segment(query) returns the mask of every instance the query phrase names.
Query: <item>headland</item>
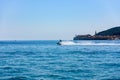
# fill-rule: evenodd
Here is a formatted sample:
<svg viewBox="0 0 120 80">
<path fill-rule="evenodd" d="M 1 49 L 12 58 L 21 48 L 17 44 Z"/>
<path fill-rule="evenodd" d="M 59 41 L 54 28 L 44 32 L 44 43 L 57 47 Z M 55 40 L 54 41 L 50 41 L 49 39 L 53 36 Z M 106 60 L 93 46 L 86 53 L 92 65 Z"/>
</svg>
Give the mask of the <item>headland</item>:
<svg viewBox="0 0 120 80">
<path fill-rule="evenodd" d="M 94 35 L 87 34 L 85 35 L 77 35 L 72 39 L 75 40 L 120 40 L 120 26 L 112 28 L 111 28 L 97 33 L 96 30 Z"/>
</svg>

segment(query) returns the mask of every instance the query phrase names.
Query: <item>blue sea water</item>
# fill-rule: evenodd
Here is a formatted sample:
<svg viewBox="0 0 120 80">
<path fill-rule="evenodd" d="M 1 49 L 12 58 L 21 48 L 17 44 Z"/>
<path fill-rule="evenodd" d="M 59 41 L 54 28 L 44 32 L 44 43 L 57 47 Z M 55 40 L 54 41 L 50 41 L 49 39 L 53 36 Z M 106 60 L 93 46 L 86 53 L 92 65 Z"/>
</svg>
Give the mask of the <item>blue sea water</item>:
<svg viewBox="0 0 120 80">
<path fill-rule="evenodd" d="M 66 41 L 60 46 L 56 44 L 58 42 L 55 40 L 39 40 L 37 41 L 0 41 L 0 80 L 120 80 L 120 42 L 119 40 L 107 41 L 75 41 L 77 42 L 70 41 Z"/>
</svg>

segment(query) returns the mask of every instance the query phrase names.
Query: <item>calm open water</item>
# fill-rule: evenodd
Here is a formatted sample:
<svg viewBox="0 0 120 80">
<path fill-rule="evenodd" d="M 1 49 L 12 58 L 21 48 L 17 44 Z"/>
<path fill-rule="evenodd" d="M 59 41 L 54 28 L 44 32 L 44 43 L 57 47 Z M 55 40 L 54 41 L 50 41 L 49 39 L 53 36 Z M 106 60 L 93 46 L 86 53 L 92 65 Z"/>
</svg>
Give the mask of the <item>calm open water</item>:
<svg viewBox="0 0 120 80">
<path fill-rule="evenodd" d="M 66 41 L 65 45 L 59 46 L 60 45 L 56 45 L 57 41 L 47 40 L 45 41 L 0 41 L 0 80 L 120 80 L 120 41 L 78 41 L 78 43 L 71 44 L 71 43 Z"/>
</svg>

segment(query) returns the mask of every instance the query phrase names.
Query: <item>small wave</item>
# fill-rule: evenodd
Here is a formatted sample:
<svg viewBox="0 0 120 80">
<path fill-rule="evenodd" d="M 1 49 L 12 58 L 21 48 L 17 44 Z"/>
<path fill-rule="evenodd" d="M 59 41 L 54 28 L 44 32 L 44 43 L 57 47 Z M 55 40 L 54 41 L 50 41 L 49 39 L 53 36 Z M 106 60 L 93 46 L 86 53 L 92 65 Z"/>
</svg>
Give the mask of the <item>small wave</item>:
<svg viewBox="0 0 120 80">
<path fill-rule="evenodd" d="M 106 43 L 108 42 L 99 42 L 87 41 L 76 42 L 72 41 L 65 41 L 61 42 L 61 45 L 107 45 L 105 46 L 109 45 L 107 46 L 112 45 L 120 45 L 120 43 L 116 43 L 110 42 Z"/>
<path fill-rule="evenodd" d="M 107 78 L 105 79 L 100 79 L 103 80 L 120 80 L 120 78 Z"/>
<path fill-rule="evenodd" d="M 31 79 L 31 78 L 23 76 L 17 76 L 15 77 L 4 78 L 0 79 L 1 80 L 34 80 L 36 79 Z"/>
<path fill-rule="evenodd" d="M 85 69 L 87 70 L 79 69 L 72 70 L 74 69 L 70 70 L 56 70 L 56 72 L 60 72 L 69 73 L 76 73 L 74 74 L 81 73 L 93 73 L 91 72 L 93 71 L 89 70 Z"/>
<path fill-rule="evenodd" d="M 101 66 L 105 68 L 106 67 L 115 68 L 116 66 L 116 68 L 120 67 L 120 64 L 118 63 L 103 63 L 98 65 Z"/>
<path fill-rule="evenodd" d="M 46 79 L 41 79 L 39 80 L 47 80 L 47 79 L 54 80 L 77 80 L 75 78 L 66 76 L 67 75 L 54 74 L 44 74 L 46 75 L 42 74 L 44 75 L 40 75 L 38 76 L 42 77 Z"/>
</svg>

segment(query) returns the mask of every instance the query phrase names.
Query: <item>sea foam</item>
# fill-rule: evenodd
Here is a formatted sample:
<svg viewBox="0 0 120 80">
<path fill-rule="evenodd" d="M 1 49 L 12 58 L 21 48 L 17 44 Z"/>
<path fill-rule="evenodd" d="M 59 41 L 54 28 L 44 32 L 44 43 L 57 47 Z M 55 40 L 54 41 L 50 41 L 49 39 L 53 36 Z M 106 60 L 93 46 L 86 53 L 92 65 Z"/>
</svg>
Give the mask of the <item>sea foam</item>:
<svg viewBox="0 0 120 80">
<path fill-rule="evenodd" d="M 71 41 L 64 41 L 60 43 L 62 44 L 60 45 L 120 45 L 120 43 L 110 42 L 111 43 L 107 42 L 99 42 L 87 41 L 81 41 L 77 42 Z"/>
</svg>

